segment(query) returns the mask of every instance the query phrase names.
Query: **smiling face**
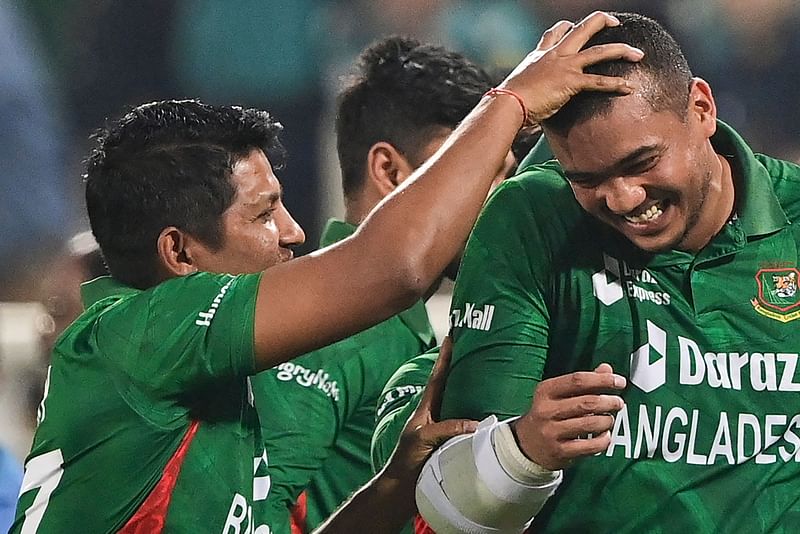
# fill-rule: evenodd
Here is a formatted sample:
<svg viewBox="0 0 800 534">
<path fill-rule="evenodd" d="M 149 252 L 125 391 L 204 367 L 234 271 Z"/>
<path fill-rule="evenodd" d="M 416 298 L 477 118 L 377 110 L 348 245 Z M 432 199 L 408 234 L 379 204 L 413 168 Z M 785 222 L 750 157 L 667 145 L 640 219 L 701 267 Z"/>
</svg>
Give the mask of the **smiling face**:
<svg viewBox="0 0 800 534">
<path fill-rule="evenodd" d="M 261 150 L 253 150 L 248 156 L 240 159 L 234 166 L 230 178 L 236 191 L 233 202 L 222 215 L 223 245 L 218 251 L 202 246 L 195 250 L 194 257 L 197 268 L 203 271 L 234 274 L 259 272 L 280 263 L 290 260 L 293 256 L 292 247 L 304 243 L 305 236 L 301 228 L 288 212 L 282 201 L 282 188 L 267 158 Z"/>
<path fill-rule="evenodd" d="M 641 249 L 652 253 L 672 249 L 696 251 L 705 246 L 730 217 L 733 206 L 733 184 L 728 163 L 714 152 L 709 139 L 716 129 L 716 111 L 709 86 L 701 80 L 694 80 L 691 86 L 686 117 L 672 110 L 654 111 L 650 103 L 639 93 L 617 98 L 608 112 L 577 124 L 561 135 L 545 129 L 553 151 L 565 172 L 578 202 L 587 212 L 619 232 Z"/>
</svg>

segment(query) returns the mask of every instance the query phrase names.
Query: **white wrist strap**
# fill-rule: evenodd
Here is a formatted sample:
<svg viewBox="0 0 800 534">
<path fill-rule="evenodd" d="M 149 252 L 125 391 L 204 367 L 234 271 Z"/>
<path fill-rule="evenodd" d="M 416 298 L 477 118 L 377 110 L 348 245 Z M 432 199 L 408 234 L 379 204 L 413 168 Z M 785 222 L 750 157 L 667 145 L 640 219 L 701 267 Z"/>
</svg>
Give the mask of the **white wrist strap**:
<svg viewBox="0 0 800 534">
<path fill-rule="evenodd" d="M 493 415 L 480 423 L 475 434 L 458 436 L 448 441 L 433 454 L 424 467 L 419 479 L 416 493 L 418 509 L 424 518 L 438 534 L 457 532 L 482 534 L 522 532 L 528 527 L 534 516 L 558 487 L 562 478 L 561 471 L 551 472 L 526 459 L 517 446 L 507 421 L 501 423 Z"/>
</svg>

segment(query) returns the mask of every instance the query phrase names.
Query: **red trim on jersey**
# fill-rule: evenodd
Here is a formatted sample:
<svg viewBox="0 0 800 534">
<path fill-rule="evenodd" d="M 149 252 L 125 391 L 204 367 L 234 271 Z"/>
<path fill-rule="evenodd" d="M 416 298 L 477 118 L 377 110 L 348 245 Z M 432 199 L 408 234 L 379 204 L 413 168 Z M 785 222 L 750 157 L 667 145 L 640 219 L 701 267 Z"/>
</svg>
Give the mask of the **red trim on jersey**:
<svg viewBox="0 0 800 534">
<path fill-rule="evenodd" d="M 420 514 L 416 514 L 414 518 L 414 530 L 415 534 L 436 534 L 434 530 L 430 527 Z"/>
<path fill-rule="evenodd" d="M 199 427 L 199 421 L 193 421 L 178 448 L 168 462 L 158 483 L 138 509 L 125 525 L 119 530 L 117 534 L 160 534 L 164 529 L 168 510 L 174 488 L 190 445 Z"/>
<path fill-rule="evenodd" d="M 307 495 L 305 491 L 303 491 L 298 498 L 298 499 L 291 511 L 291 534 L 306 534 L 307 530 Z"/>
</svg>

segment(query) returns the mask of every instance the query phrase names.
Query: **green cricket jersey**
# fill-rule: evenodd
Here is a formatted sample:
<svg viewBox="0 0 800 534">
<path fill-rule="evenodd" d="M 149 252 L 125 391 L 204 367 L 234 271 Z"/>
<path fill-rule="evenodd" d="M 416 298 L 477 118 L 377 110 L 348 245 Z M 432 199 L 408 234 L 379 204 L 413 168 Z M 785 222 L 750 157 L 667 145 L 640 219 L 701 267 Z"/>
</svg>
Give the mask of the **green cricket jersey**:
<svg viewBox="0 0 800 534">
<path fill-rule="evenodd" d="M 736 214 L 708 246 L 696 254 L 674 251 L 650 256 L 634 248 L 627 240 L 580 209 L 556 161 L 528 169 L 501 186 L 483 212 L 469 242 L 455 291 L 451 319 L 455 328 L 454 358 L 444 398 L 443 416 L 480 419 L 489 414 L 516 415 L 528 411 L 535 385 L 542 379 L 608 362 L 630 382 L 623 395 L 627 406 L 617 415 L 607 452 L 578 461 L 566 471 L 564 482 L 534 522 L 535 532 L 796 532 L 800 521 L 800 371 L 797 366 L 800 349 L 800 252 L 800 166 L 752 153 L 741 137 L 721 122 L 712 142 L 717 152 L 729 158 L 736 183 Z"/>
<path fill-rule="evenodd" d="M 384 384 L 401 364 L 431 347 L 436 342 L 422 301 L 415 306 L 363 332 L 280 365 L 253 378 L 254 393 L 267 449 L 270 453 L 270 468 L 272 480 L 271 514 L 285 513 L 295 504 L 301 491 L 305 490 L 305 508 L 294 515 L 308 532 L 324 520 L 350 495 L 371 478 L 370 443 L 375 425 L 375 406 Z M 332 219 L 323 233 L 321 245 L 327 246 L 352 234 L 357 227 Z"/>
<path fill-rule="evenodd" d="M 106 276 L 83 286 L 87 311 L 66 330 L 54 348 L 33 446 L 28 460 L 12 533 L 118 532 L 135 533 L 269 533 L 265 505 L 270 486 L 266 455 L 247 375 L 254 373 L 253 332 L 255 300 L 260 274 L 235 276 L 200 273 L 169 280 L 145 291 L 122 286 Z"/>
<path fill-rule="evenodd" d="M 371 455 L 373 470 L 376 474 L 387 463 L 397 444 L 407 421 L 420 402 L 422 393 L 426 385 L 439 353 L 438 347 L 410 360 L 397 369 L 386 384 L 378 400 L 376 415 L 376 423 L 371 446 Z"/>
</svg>

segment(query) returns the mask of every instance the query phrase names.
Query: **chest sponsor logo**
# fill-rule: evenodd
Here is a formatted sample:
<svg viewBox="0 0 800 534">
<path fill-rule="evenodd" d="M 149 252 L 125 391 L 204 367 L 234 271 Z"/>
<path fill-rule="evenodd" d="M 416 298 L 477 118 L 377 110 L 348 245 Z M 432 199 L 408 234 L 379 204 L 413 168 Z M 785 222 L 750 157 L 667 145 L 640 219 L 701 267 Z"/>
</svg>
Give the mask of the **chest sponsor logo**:
<svg viewBox="0 0 800 534">
<path fill-rule="evenodd" d="M 473 303 L 466 302 L 463 309 L 454 309 L 451 313 L 450 320 L 452 328 L 464 328 L 476 330 L 486 331 L 490 330 L 495 310 L 495 306 L 490 304 L 486 304 L 481 307 Z"/>
<path fill-rule="evenodd" d="M 603 253 L 604 268 L 592 274 L 593 295 L 605 305 L 610 306 L 625 297 L 634 298 L 641 302 L 649 302 L 661 306 L 668 306 L 671 301 L 671 295 L 662 291 L 658 291 L 657 281 L 651 273 L 645 269 L 632 268 L 625 262 Z"/>
<path fill-rule="evenodd" d="M 756 464 L 772 464 L 780 462 L 800 462 L 800 413 L 791 413 L 791 397 L 786 397 L 789 413 L 774 413 L 782 410 L 771 396 L 749 396 L 749 401 L 732 404 L 753 413 L 732 410 L 720 411 L 691 407 L 662 405 L 657 400 L 677 399 L 683 396 L 675 389 L 666 396 L 653 397 L 653 402 L 626 405 L 616 416 L 606 457 L 621 456 L 628 459 L 659 458 L 669 463 L 680 462 L 694 465 L 739 464 L 750 461 Z M 647 321 L 647 342 L 630 355 L 630 382 L 644 392 L 652 393 L 673 380 L 681 386 L 705 386 L 713 389 L 760 392 L 786 392 L 795 395 L 800 391 L 797 353 L 771 351 L 703 349 L 697 341 L 683 336 L 671 336 L 668 331 L 651 321 Z M 677 358 L 677 376 L 667 374 L 667 363 Z M 760 397 L 773 404 L 773 410 L 764 409 L 759 403 Z M 668 341 L 677 342 L 677 350 L 671 352 L 668 348 Z M 713 396 L 715 392 L 706 390 L 702 394 Z"/>
<path fill-rule="evenodd" d="M 703 350 L 695 340 L 682 336 L 676 336 L 678 348 L 678 384 L 686 386 L 706 385 L 715 388 L 735 390 L 749 389 L 755 391 L 800 392 L 800 381 L 796 375 L 798 360 L 798 353 L 744 350 L 734 351 Z M 648 341 L 630 355 L 630 381 L 647 394 L 667 383 L 667 361 L 676 355 L 668 355 L 667 343 L 671 336 L 668 332 L 651 321 L 646 320 Z"/>
<path fill-rule="evenodd" d="M 758 271 L 755 277 L 758 289 L 758 295 L 750 301 L 756 312 L 769 318 L 785 323 L 800 318 L 800 292 L 798 292 L 798 280 L 800 280 L 800 272 L 797 268 L 769 269 L 765 268 Z"/>
<path fill-rule="evenodd" d="M 276 379 L 286 382 L 294 380 L 295 382 L 304 387 L 313 387 L 321 391 L 334 400 L 338 402 L 340 395 L 340 389 L 337 381 L 331 379 L 330 375 L 322 369 L 313 370 L 292 362 L 284 362 L 277 367 L 278 371 L 276 375 Z"/>
</svg>

